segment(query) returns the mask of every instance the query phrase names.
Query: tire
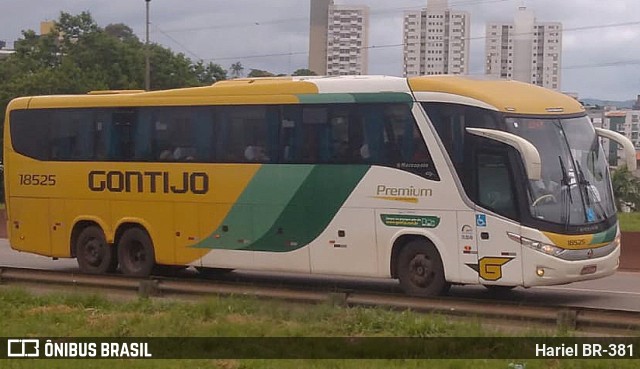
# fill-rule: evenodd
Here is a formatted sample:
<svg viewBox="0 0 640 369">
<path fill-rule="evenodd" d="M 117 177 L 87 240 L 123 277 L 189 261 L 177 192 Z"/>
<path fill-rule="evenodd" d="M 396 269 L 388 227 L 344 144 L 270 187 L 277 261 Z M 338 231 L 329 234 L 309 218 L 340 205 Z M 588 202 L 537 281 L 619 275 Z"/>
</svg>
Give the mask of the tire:
<svg viewBox="0 0 640 369">
<path fill-rule="evenodd" d="M 235 269 L 225 268 L 218 268 L 200 267 L 196 267 L 197 270 L 200 275 L 205 278 L 214 278 L 212 279 L 220 278 L 225 276 L 234 270 Z"/>
<path fill-rule="evenodd" d="M 81 272 L 91 274 L 102 274 L 110 272 L 114 272 L 117 268 L 117 258 L 115 248 L 109 245 L 101 228 L 94 226 L 89 226 L 83 229 L 76 240 L 75 249 L 76 258 Z"/>
<path fill-rule="evenodd" d="M 449 290 L 450 284 L 446 282 L 444 274 L 444 268 L 440 257 L 435 247 L 424 240 L 413 240 L 404 246 L 400 252 L 397 259 L 397 265 L 398 276 L 402 290 L 408 295 L 424 297 L 433 296 L 444 294 Z"/>
<path fill-rule="evenodd" d="M 120 269 L 123 274 L 130 276 L 145 277 L 150 275 L 155 265 L 155 255 L 152 242 L 147 232 L 139 228 L 130 228 L 124 232 L 119 241 L 117 251 Z"/>
</svg>

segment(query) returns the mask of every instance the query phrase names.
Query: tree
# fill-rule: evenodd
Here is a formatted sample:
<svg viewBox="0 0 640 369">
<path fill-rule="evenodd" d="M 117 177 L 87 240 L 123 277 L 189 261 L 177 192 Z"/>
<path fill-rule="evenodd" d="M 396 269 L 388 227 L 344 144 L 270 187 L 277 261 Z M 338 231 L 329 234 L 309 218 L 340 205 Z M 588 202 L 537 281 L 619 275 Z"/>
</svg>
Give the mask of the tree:
<svg viewBox="0 0 640 369">
<path fill-rule="evenodd" d="M 243 74 L 244 68 L 241 63 L 240 61 L 237 62 L 232 64 L 230 69 L 231 73 L 231 76 L 235 78 L 241 77 Z"/>
<path fill-rule="evenodd" d="M 248 77 L 254 78 L 255 77 L 271 77 L 276 76 L 272 73 L 267 71 L 256 69 L 251 69 L 249 75 L 248 73 Z"/>
<path fill-rule="evenodd" d="M 317 74 L 313 71 L 309 69 L 301 68 L 302 69 L 298 69 L 292 73 L 292 76 L 316 76 Z"/>
<path fill-rule="evenodd" d="M 208 84 L 212 84 L 218 81 L 225 80 L 227 79 L 227 71 L 219 65 L 210 62 L 205 67 L 204 62 L 200 61 L 192 66 L 194 74 L 199 83 L 207 85 Z"/>
<path fill-rule="evenodd" d="M 18 96 L 53 94 L 82 94 L 91 90 L 106 89 L 142 89 L 144 85 L 145 47 L 126 24 L 110 24 L 102 30 L 87 11 L 75 16 L 62 12 L 51 33 L 39 36 L 33 30 L 22 31 L 22 38 L 15 42 L 16 52 L 0 62 L 0 111 L 4 112 L 9 101 Z M 214 81 L 226 79 L 226 72 L 223 68 L 216 64 L 195 63 L 182 54 L 178 54 L 157 44 L 151 44 L 151 87 L 155 89 L 209 85 Z"/>
<path fill-rule="evenodd" d="M 115 24 L 110 24 L 105 27 L 104 32 L 108 35 L 116 38 L 124 42 L 135 42 L 139 40 L 130 27 L 122 23 L 117 23 Z"/>
<path fill-rule="evenodd" d="M 623 205 L 629 205 L 634 211 L 640 203 L 640 181 L 628 170 L 626 166 L 623 166 L 614 171 L 611 178 L 612 182 L 614 195 L 618 209 L 621 210 Z"/>
</svg>

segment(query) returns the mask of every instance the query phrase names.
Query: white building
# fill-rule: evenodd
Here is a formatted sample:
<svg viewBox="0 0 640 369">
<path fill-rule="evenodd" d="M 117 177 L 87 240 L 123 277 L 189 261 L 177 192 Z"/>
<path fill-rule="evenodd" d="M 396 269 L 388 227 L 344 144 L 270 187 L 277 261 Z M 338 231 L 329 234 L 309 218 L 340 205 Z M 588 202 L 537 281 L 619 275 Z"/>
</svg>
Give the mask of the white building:
<svg viewBox="0 0 640 369">
<path fill-rule="evenodd" d="M 530 83 L 560 91 L 561 84 L 562 23 L 557 22 L 536 22 L 533 11 L 521 5 L 517 12 L 513 23 L 488 23 L 486 30 L 486 43 L 485 47 L 486 63 L 486 74 L 496 77 L 512 79 Z"/>
<path fill-rule="evenodd" d="M 640 150 L 640 110 L 618 110 L 614 111 L 605 112 L 602 127 L 608 129 L 615 131 L 624 135 L 632 141 L 637 151 Z M 618 144 L 607 142 L 609 140 L 603 140 L 603 147 L 609 159 L 610 165 L 617 166 L 620 160 L 624 160 L 624 154 L 621 147 Z"/>
<path fill-rule="evenodd" d="M 329 75 L 363 75 L 368 73 L 368 40 L 369 8 L 365 6 L 356 6 L 334 5 L 329 5 L 328 20 L 326 74 Z"/>
<path fill-rule="evenodd" d="M 432 75 L 437 74 L 464 74 L 468 73 L 469 54 L 470 17 L 468 13 L 449 9 L 447 0 L 429 0 L 426 8 L 419 11 L 406 11 L 404 15 L 404 48 L 403 52 L 404 60 L 404 76 Z"/>
</svg>

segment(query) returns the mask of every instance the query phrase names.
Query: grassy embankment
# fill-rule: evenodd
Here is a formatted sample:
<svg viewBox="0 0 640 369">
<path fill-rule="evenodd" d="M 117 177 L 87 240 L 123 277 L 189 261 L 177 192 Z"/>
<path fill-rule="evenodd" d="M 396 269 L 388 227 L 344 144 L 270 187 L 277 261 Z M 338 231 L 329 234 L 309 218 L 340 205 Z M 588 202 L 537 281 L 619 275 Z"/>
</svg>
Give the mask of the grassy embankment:
<svg viewBox="0 0 640 369">
<path fill-rule="evenodd" d="M 618 217 L 620 225 L 621 231 L 626 232 L 640 232 L 640 212 L 635 212 L 631 213 L 618 213 Z"/>
<path fill-rule="evenodd" d="M 225 336 L 283 337 L 354 336 L 484 337 L 504 334 L 489 330 L 477 323 L 449 322 L 444 317 L 407 312 L 396 312 L 380 309 L 335 307 L 328 304 L 315 306 L 259 300 L 245 297 L 231 298 L 214 297 L 206 301 L 194 302 L 163 301 L 142 299 L 127 302 L 110 300 L 96 295 L 61 295 L 35 296 L 18 289 L 0 289 L 0 333 L 5 337 L 51 336 L 88 337 L 105 336 L 146 337 Z M 230 360 L 53 360 L 21 360 L 0 360 L 0 368 L 112 368 L 116 365 L 123 368 L 221 368 L 225 369 L 258 368 L 465 368 L 471 367 L 481 369 L 509 368 L 510 360 Z M 596 368 L 637 368 L 637 362 L 629 361 L 588 360 L 525 360 L 527 369 Z M 527 336 L 539 336 L 544 335 L 532 330 Z"/>
</svg>

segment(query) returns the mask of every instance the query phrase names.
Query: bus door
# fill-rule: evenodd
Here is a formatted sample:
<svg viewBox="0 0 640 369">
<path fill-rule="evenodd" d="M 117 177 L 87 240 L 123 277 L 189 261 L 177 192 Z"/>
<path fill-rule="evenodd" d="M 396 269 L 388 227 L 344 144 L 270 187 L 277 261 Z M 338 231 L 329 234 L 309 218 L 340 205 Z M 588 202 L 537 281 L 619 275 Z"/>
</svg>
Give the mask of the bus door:
<svg viewBox="0 0 640 369">
<path fill-rule="evenodd" d="M 510 219 L 517 219 L 518 212 L 512 170 L 509 153 L 506 149 L 485 149 L 477 146 L 474 157 L 475 167 L 476 200 L 477 204 L 474 223 L 476 230 L 477 248 L 477 265 L 467 265 L 477 271 L 480 283 L 490 285 L 522 285 L 522 256 L 520 243 L 511 239 L 508 234 L 520 235 L 521 229 L 519 223 Z"/>
</svg>

